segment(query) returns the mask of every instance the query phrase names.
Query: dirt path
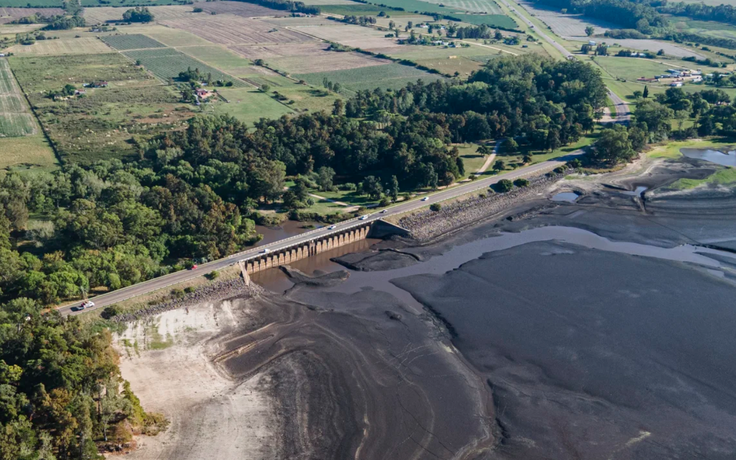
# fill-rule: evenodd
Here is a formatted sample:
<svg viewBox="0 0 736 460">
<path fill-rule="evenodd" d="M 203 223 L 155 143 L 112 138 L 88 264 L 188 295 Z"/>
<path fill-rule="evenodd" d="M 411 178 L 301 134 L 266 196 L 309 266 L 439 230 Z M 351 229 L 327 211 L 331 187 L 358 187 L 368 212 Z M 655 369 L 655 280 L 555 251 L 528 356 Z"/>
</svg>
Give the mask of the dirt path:
<svg viewBox="0 0 736 460">
<path fill-rule="evenodd" d="M 476 177 L 484 173 L 491 165 L 497 156 L 498 150 L 504 139 L 500 139 L 502 140 L 497 141 L 492 154 L 488 156 L 486 160 L 479 170 L 475 174 Z"/>
</svg>

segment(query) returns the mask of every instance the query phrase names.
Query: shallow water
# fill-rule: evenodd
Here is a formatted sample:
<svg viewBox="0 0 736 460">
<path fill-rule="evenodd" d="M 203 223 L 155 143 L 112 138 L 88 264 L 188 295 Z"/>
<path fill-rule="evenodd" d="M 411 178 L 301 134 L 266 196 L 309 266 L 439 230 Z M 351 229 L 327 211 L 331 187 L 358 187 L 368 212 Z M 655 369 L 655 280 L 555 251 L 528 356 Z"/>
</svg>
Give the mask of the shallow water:
<svg viewBox="0 0 736 460">
<path fill-rule="evenodd" d="M 623 192 L 623 194 L 631 196 L 636 196 L 641 197 L 644 192 L 649 188 L 645 186 L 637 186 L 635 190 L 633 191 L 627 191 Z"/>
<path fill-rule="evenodd" d="M 575 192 L 562 192 L 554 195 L 551 199 L 552 201 L 561 202 L 575 202 L 579 197 L 579 195 Z"/>
<path fill-rule="evenodd" d="M 548 226 L 531 229 L 517 233 L 503 233 L 498 236 L 485 238 L 454 247 L 445 253 L 415 265 L 391 270 L 362 272 L 358 271 L 351 271 L 350 276 L 345 282 L 327 290 L 348 293 L 353 293 L 361 290 L 372 289 L 388 292 L 414 310 L 418 312 L 422 310 L 421 306 L 410 294 L 391 283 L 392 279 L 421 274 L 443 274 L 479 257 L 486 253 L 503 250 L 533 242 L 553 240 L 580 245 L 587 248 L 674 261 L 694 263 L 716 271 L 721 267 L 721 263 L 706 254 L 713 253 L 736 259 L 736 255 L 689 245 L 684 245 L 671 248 L 664 248 L 629 242 L 614 242 L 588 231 L 572 227 Z M 373 240 L 353 246 L 340 248 L 296 263 L 291 266 L 307 273 L 312 273 L 316 270 L 330 272 L 346 269 L 341 265 L 333 262 L 329 259 L 350 252 L 365 250 L 377 240 Z M 283 292 L 294 285 L 279 269 L 271 269 L 254 275 L 252 279 L 257 283 L 275 292 Z M 405 252 L 417 252 L 410 249 Z"/>
<path fill-rule="evenodd" d="M 303 228 L 312 225 L 316 227 L 323 226 L 320 224 L 316 224 L 309 222 L 302 222 L 287 220 L 277 227 L 268 227 L 260 225 L 256 225 L 256 230 L 258 233 L 263 235 L 263 239 L 254 246 L 260 246 L 303 233 L 310 230 L 312 228 Z"/>
<path fill-rule="evenodd" d="M 685 156 L 689 158 L 704 160 L 724 166 L 736 167 L 736 151 L 730 151 L 726 153 L 720 151 L 708 149 L 689 149 L 685 148 L 681 149 L 681 153 Z"/>
</svg>

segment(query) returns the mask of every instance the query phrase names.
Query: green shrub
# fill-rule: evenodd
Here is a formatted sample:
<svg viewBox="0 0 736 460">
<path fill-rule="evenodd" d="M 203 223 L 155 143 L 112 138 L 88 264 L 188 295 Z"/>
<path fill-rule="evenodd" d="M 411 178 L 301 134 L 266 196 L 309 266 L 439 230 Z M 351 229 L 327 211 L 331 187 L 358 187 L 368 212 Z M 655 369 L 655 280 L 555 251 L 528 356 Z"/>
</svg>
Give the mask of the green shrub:
<svg viewBox="0 0 736 460">
<path fill-rule="evenodd" d="M 196 288 L 192 286 L 191 286 L 184 288 L 184 293 L 188 294 L 192 293 L 196 291 Z"/>
<path fill-rule="evenodd" d="M 514 181 L 513 184 L 518 187 L 526 187 L 529 185 L 529 181 L 527 179 L 519 178 Z"/>
<path fill-rule="evenodd" d="M 430 205 L 430 210 L 436 212 L 440 211 L 442 207 L 441 204 L 437 203 L 434 203 Z"/>
<path fill-rule="evenodd" d="M 219 277 L 219 273 L 218 271 L 214 271 L 212 272 L 211 272 L 204 276 L 208 279 L 212 281 L 215 280 Z"/>
</svg>

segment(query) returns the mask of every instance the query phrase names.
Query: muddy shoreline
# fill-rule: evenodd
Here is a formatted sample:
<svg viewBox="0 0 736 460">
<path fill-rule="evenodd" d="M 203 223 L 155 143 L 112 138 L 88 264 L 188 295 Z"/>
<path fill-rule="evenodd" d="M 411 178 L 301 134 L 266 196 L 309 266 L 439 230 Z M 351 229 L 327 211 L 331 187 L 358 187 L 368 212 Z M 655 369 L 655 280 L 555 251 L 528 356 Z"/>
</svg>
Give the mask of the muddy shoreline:
<svg viewBox="0 0 736 460">
<path fill-rule="evenodd" d="M 736 388 L 736 368 L 728 357 L 733 344 L 736 259 L 719 253 L 701 253 L 698 245 L 736 248 L 736 195 L 732 190 L 712 189 L 681 193 L 666 188 L 679 177 L 705 178 L 713 168 L 698 161 L 672 163 L 639 164 L 604 178 L 575 177 L 546 184 L 489 219 L 477 219 L 476 225 L 424 244 L 398 239 L 381 242 L 366 251 L 334 257 L 342 266 L 325 261 L 323 271 L 312 273 L 298 265 L 262 279 L 280 278 L 290 286 L 283 295 L 265 290 L 224 300 L 201 298 L 199 304 L 137 321 L 119 341 L 144 340 L 154 327 L 166 334 L 173 330 L 170 347 L 132 353 L 126 345 L 121 368 L 144 403 L 159 400 L 157 409 L 174 418 L 174 430 L 136 458 L 197 458 L 207 446 L 221 458 L 327 459 L 362 458 L 530 459 L 541 458 L 732 458 L 736 453 Z M 578 230 L 560 231 L 561 239 L 525 238 L 525 231 L 561 226 Z M 165 396 L 171 380 L 187 378 L 203 381 L 203 388 L 181 385 L 175 398 Z M 550 196 L 571 189 L 582 195 L 575 203 L 551 203 Z M 260 415 L 242 420 L 243 406 Z M 201 435 L 203 429 L 215 433 L 224 425 L 226 434 Z M 648 187 L 642 195 L 631 195 L 638 186 Z"/>
</svg>

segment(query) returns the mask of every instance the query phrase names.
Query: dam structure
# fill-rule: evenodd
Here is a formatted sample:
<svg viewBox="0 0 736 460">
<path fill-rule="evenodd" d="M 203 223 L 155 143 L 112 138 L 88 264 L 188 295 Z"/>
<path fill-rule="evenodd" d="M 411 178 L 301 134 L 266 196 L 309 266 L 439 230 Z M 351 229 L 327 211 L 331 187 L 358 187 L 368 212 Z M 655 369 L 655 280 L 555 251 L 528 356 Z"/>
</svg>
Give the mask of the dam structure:
<svg viewBox="0 0 736 460">
<path fill-rule="evenodd" d="M 269 250 L 241 258 L 238 262 L 242 270 L 249 275 L 260 271 L 285 265 L 371 237 L 379 238 L 388 235 L 395 234 L 405 236 L 409 234 L 407 230 L 382 220 L 359 221 L 350 226 L 338 228 L 325 232 L 324 228 L 296 236 L 292 245 L 288 243 L 288 239 L 279 242 L 288 244 L 277 249 Z M 304 238 L 309 235 L 312 238 Z"/>
</svg>

